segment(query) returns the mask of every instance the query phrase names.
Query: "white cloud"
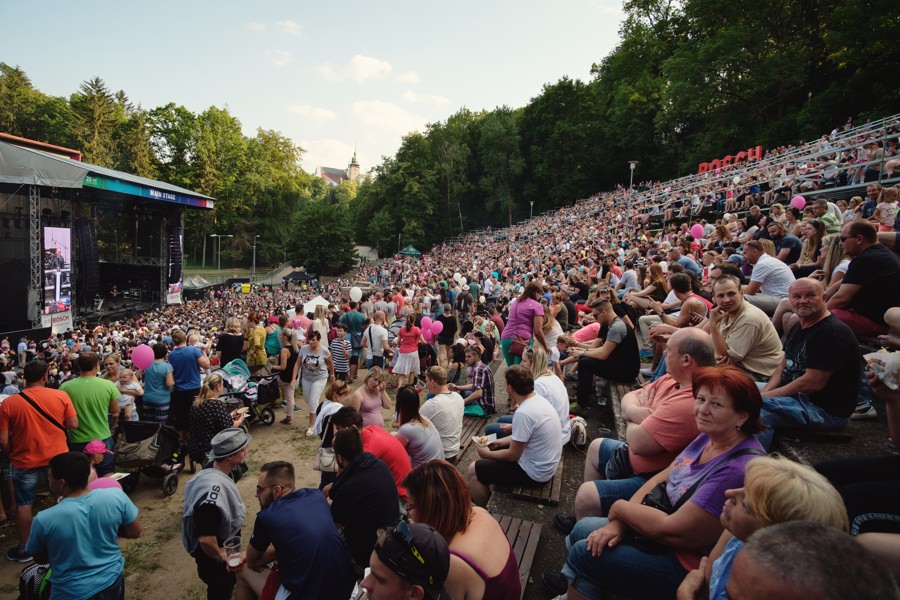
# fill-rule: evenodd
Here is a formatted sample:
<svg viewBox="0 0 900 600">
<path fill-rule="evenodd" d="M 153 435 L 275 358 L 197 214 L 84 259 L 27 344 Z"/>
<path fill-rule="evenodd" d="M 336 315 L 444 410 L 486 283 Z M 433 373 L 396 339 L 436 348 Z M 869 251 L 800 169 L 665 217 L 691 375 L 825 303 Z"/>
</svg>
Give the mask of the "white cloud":
<svg viewBox="0 0 900 600">
<path fill-rule="evenodd" d="M 410 70 L 402 73 L 396 74 L 395 81 L 399 83 L 409 83 L 411 84 L 418 83 L 420 80 L 418 73 L 414 70 Z"/>
<path fill-rule="evenodd" d="M 276 27 L 279 31 L 293 35 L 300 35 L 302 27 L 301 25 L 295 22 L 290 20 L 281 21 L 276 24 Z"/>
<path fill-rule="evenodd" d="M 278 66 L 283 66 L 287 64 L 291 61 L 292 57 L 289 52 L 285 51 L 275 50 L 277 51 L 269 51 L 265 54 L 270 57 L 270 59 L 273 65 Z"/>
<path fill-rule="evenodd" d="M 336 82 L 350 79 L 360 84 L 371 79 L 381 79 L 388 75 L 393 69 L 392 65 L 386 61 L 362 55 L 355 55 L 345 67 L 336 67 L 330 63 L 326 63 L 313 69 L 327 80 Z"/>
<path fill-rule="evenodd" d="M 300 140 L 299 144 L 305 151 L 302 161 L 305 169 L 311 173 L 319 166 L 335 168 L 346 168 L 354 154 L 354 147 L 343 140 L 327 139 Z"/>
<path fill-rule="evenodd" d="M 262 23 L 255 22 L 251 22 L 248 24 L 248 28 L 253 31 L 260 32 L 264 31 L 266 29 L 266 25 Z"/>
<path fill-rule="evenodd" d="M 409 102 L 416 103 L 433 105 L 434 106 L 442 106 L 448 104 L 450 100 L 445 97 L 436 95 L 418 94 L 408 89 L 403 95 L 403 99 Z"/>
<path fill-rule="evenodd" d="M 293 113 L 317 122 L 324 122 L 333 120 L 337 118 L 337 114 L 335 112 L 325 109 L 303 104 L 292 104 L 288 106 L 288 110 Z"/>
<path fill-rule="evenodd" d="M 356 101 L 352 106 L 352 112 L 367 140 L 380 140 L 389 139 L 398 141 L 404 135 L 415 130 L 423 131 L 427 120 L 423 117 L 409 113 L 402 108 L 392 103 L 378 100 Z"/>
</svg>

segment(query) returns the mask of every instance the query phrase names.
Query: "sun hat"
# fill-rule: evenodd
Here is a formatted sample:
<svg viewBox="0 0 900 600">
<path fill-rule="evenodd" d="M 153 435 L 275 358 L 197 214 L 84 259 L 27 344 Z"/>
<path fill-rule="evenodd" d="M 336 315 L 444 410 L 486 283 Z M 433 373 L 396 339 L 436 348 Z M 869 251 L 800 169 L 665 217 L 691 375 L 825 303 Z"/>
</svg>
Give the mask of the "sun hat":
<svg viewBox="0 0 900 600">
<path fill-rule="evenodd" d="M 83 449 L 83 453 L 88 454 L 113 454 L 113 452 L 109 450 L 103 442 L 99 440 L 95 440 L 88 443 Z"/>
<path fill-rule="evenodd" d="M 247 446 L 253 438 L 241 428 L 227 428 L 215 435 L 211 441 L 211 451 L 208 457 L 212 460 L 218 460 L 232 455 L 238 452 Z"/>
</svg>

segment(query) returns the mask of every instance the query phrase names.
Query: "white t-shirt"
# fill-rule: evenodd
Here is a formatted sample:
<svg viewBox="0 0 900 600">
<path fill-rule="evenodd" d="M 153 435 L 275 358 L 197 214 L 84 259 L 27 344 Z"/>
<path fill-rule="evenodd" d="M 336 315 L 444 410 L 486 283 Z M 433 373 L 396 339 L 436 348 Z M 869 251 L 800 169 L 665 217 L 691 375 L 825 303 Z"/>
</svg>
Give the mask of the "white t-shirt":
<svg viewBox="0 0 900 600">
<path fill-rule="evenodd" d="M 559 379 L 556 375 L 545 375 L 536 379 L 534 383 L 535 394 L 546 399 L 555 410 L 559 418 L 561 427 L 562 439 L 563 444 L 568 443 L 570 439 L 571 429 L 569 414 L 570 407 L 567 390 L 563 381 Z"/>
<path fill-rule="evenodd" d="M 430 420 L 440 435 L 445 457 L 449 459 L 455 457 L 459 452 L 464 410 L 464 402 L 461 396 L 455 392 L 444 392 L 436 395 L 424 403 L 420 410 L 420 414 Z"/>
<path fill-rule="evenodd" d="M 372 324 L 363 333 L 363 338 L 373 356 L 383 356 L 384 348 L 383 344 L 388 338 L 388 331 L 382 325 Z"/>
<path fill-rule="evenodd" d="M 518 461 L 519 465 L 528 476 L 539 483 L 549 481 L 553 476 L 561 457 L 563 444 L 559 417 L 550 402 L 539 395 L 532 395 L 523 401 L 513 415 L 511 440 L 525 444 L 525 449 Z"/>
<path fill-rule="evenodd" d="M 788 266 L 779 259 L 772 257 L 767 254 L 762 254 L 753 269 L 751 276 L 751 281 L 761 282 L 761 287 L 758 293 L 783 298 L 788 297 L 788 291 L 790 286 L 795 280 L 795 276 Z"/>
</svg>

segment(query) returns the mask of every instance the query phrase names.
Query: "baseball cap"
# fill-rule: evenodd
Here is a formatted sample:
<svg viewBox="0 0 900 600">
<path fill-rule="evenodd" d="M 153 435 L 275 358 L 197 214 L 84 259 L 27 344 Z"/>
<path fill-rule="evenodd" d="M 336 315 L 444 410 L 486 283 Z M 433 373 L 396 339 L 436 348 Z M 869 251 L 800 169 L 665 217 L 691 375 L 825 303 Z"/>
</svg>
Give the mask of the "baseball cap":
<svg viewBox="0 0 900 600">
<path fill-rule="evenodd" d="M 424 587 L 427 599 L 438 599 L 449 572 L 450 556 L 448 545 L 444 538 L 431 527 L 421 523 L 409 523 L 401 520 L 395 527 L 386 530 L 382 544 L 375 544 L 374 552 L 381 562 L 408 582 Z"/>
</svg>

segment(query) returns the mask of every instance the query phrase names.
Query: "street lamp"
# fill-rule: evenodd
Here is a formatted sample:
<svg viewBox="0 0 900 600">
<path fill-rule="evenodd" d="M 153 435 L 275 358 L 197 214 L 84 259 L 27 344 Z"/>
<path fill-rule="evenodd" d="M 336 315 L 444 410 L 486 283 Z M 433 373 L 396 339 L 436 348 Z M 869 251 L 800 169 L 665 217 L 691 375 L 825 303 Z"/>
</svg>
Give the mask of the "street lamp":
<svg viewBox="0 0 900 600">
<path fill-rule="evenodd" d="M 253 248 L 253 253 L 251 273 L 251 283 L 254 283 L 255 278 L 256 258 L 256 247 L 257 243 L 256 241 L 261 235 L 254 235 Z"/>
<path fill-rule="evenodd" d="M 233 238 L 233 235 L 214 234 L 210 234 L 210 237 L 217 239 L 218 247 L 217 279 L 219 280 L 219 283 L 221 283 L 221 238 L 225 237 L 228 238 Z"/>
<path fill-rule="evenodd" d="M 631 197 L 633 193 L 633 178 L 635 169 L 639 161 L 633 160 L 629 161 L 630 175 L 630 180 L 628 193 L 626 207 L 626 228 L 628 225 L 628 223 L 631 217 L 630 211 L 631 203 Z"/>
<path fill-rule="evenodd" d="M 401 248 L 401 234 L 402 233 L 398 232 L 398 255 L 400 254 Z"/>
<path fill-rule="evenodd" d="M 533 217 L 533 211 L 534 201 L 529 201 L 530 205 L 530 221 Z"/>
</svg>

